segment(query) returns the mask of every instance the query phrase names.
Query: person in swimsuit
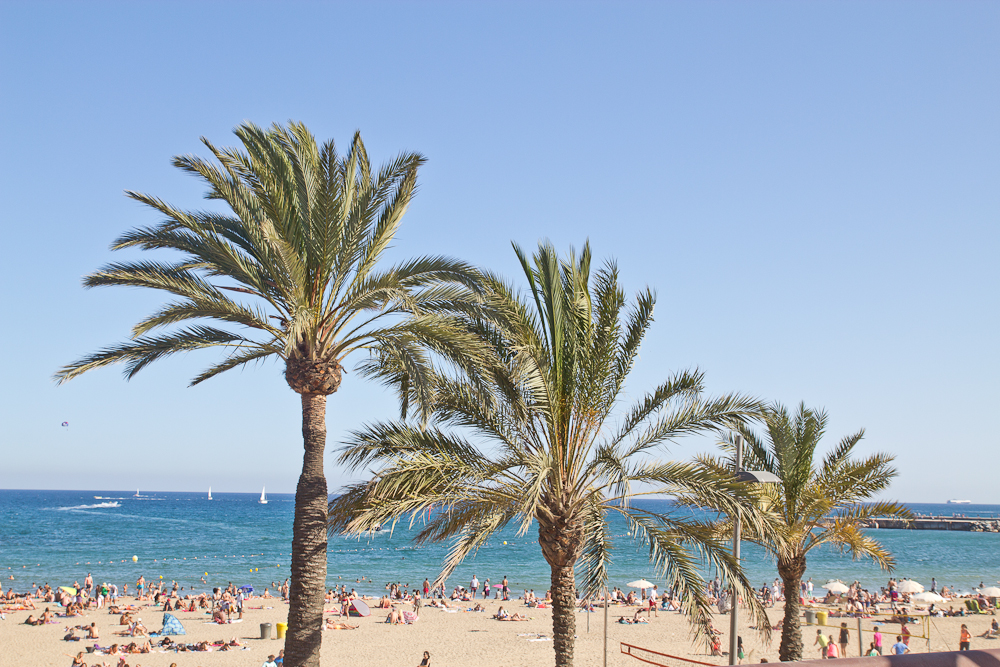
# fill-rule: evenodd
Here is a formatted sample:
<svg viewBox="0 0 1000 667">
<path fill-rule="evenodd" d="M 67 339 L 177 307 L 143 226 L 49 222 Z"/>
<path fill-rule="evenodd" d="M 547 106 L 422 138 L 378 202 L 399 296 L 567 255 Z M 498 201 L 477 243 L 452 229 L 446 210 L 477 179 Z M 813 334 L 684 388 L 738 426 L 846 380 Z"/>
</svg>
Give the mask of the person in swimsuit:
<svg viewBox="0 0 1000 667">
<path fill-rule="evenodd" d="M 970 651 L 971 634 L 968 629 L 966 624 L 962 624 L 961 627 L 960 634 L 959 651 Z"/>
<path fill-rule="evenodd" d="M 423 651 L 423 660 L 419 663 L 418 667 L 430 667 L 430 655 L 428 651 Z"/>
</svg>

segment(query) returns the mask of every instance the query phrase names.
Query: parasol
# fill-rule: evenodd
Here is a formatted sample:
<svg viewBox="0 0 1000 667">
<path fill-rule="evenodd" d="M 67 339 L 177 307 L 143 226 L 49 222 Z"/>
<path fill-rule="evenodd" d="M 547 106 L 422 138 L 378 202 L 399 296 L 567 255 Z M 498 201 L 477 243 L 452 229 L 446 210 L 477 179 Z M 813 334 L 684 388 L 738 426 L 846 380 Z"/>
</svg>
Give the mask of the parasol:
<svg viewBox="0 0 1000 667">
<path fill-rule="evenodd" d="M 823 588 L 830 592 L 838 594 L 846 593 L 849 589 L 847 585 L 842 582 L 838 580 L 834 580 L 824 584 Z"/>
</svg>

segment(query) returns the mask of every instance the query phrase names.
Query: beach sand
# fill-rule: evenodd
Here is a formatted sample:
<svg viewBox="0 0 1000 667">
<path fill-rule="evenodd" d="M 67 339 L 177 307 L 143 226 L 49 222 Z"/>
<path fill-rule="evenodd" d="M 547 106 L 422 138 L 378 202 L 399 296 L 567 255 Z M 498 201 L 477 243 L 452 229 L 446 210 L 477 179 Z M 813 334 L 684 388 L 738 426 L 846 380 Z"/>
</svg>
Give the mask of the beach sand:
<svg viewBox="0 0 1000 667">
<path fill-rule="evenodd" d="M 372 617 L 343 620 L 361 627 L 356 630 L 325 630 L 322 664 L 358 667 L 417 666 L 424 650 L 431 651 L 433 667 L 451 665 L 495 667 L 555 664 L 551 641 L 530 641 L 551 635 L 550 610 L 527 609 L 517 601 L 502 603 L 509 612 L 521 612 L 532 618 L 526 622 L 502 622 L 490 619 L 501 603 L 492 599 L 484 603 L 488 612 L 450 612 L 424 607 L 415 625 L 385 625 L 385 610 L 373 610 Z M 130 667 L 166 667 L 175 662 L 180 667 L 256 667 L 282 647 L 283 640 L 261 640 L 259 623 L 285 621 L 288 605 L 276 599 L 249 598 L 242 622 L 222 626 L 209 623 L 205 613 L 174 612 L 187 629 L 187 635 L 173 637 L 174 641 L 188 642 L 238 639 L 245 648 L 199 653 L 170 652 L 126 656 Z M 75 618 L 59 618 L 57 624 L 35 627 L 22 624 L 30 612 L 37 616 L 46 605 L 38 604 L 39 610 L 6 612 L 6 620 L 0 621 L 0 665 L 68 666 L 75 655 L 94 641 L 67 642 L 62 640 L 68 625 L 87 625 L 96 620 L 101 635 L 100 646 L 132 641 L 112 634 L 120 629 L 117 616 L 100 609 Z M 622 625 L 614 622 L 620 616 L 632 617 L 635 607 L 611 607 L 608 638 L 608 665 L 641 667 L 644 663 L 621 653 L 622 642 L 664 653 L 719 665 L 727 664 L 727 657 L 710 657 L 706 650 L 692 644 L 687 618 L 675 612 L 661 612 L 646 625 Z M 930 649 L 927 640 L 914 637 L 910 643 L 913 652 L 956 650 L 961 623 L 967 623 L 973 636 L 972 649 L 1000 648 L 1000 641 L 977 637 L 989 628 L 993 615 L 932 619 Z M 602 666 L 603 609 L 593 613 L 577 613 L 576 664 L 585 667 Z M 756 631 L 740 624 L 747 656 L 745 664 L 776 660 L 780 633 L 777 629 L 769 646 L 764 645 Z M 163 612 L 146 606 L 137 615 L 152 632 L 161 628 Z M 818 657 L 815 642 L 816 626 L 802 626 L 806 660 Z M 857 657 L 857 619 L 844 619 L 852 633 L 848 657 Z M 900 625 L 883 623 L 886 651 L 894 643 Z M 723 651 L 728 649 L 729 616 L 720 615 L 714 625 L 723 632 Z M 88 665 L 118 662 L 111 657 L 89 654 L 84 657 Z M 823 632 L 837 636 L 841 619 L 833 618 Z M 780 622 L 781 606 L 768 610 L 774 624 Z M 920 623 L 911 625 L 913 635 L 921 634 Z M 410 604 L 399 604 L 399 610 L 411 610 Z M 863 620 L 864 628 L 871 628 L 871 620 Z M 680 661 L 665 661 L 680 667 Z"/>
</svg>

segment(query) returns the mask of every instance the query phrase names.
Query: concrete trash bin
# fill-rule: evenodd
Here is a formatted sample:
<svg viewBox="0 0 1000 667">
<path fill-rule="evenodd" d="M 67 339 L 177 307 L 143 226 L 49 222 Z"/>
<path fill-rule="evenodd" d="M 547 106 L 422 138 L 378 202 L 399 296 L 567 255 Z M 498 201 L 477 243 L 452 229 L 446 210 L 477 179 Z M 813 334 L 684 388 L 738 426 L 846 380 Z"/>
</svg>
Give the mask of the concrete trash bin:
<svg viewBox="0 0 1000 667">
<path fill-rule="evenodd" d="M 260 625 L 261 639 L 270 639 L 272 634 L 272 623 L 261 623 Z"/>
<path fill-rule="evenodd" d="M 287 629 L 287 624 L 278 622 L 276 626 L 277 639 L 281 639 L 285 638 L 285 634 Z"/>
<path fill-rule="evenodd" d="M 805 610 L 805 618 L 806 624 L 810 625 L 814 625 L 816 622 L 816 610 Z"/>
</svg>

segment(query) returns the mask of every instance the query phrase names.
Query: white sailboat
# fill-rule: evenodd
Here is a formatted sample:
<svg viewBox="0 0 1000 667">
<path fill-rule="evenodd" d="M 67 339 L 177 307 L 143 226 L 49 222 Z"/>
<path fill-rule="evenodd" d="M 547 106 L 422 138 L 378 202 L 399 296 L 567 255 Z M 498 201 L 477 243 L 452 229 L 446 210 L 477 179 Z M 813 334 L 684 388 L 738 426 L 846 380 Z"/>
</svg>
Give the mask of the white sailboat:
<svg viewBox="0 0 1000 667">
<path fill-rule="evenodd" d="M 267 504 L 268 502 L 267 498 L 266 497 L 265 490 L 262 486 L 262 492 L 259 501 L 260 504 Z"/>
<path fill-rule="evenodd" d="M 212 496 L 211 487 L 209 487 L 207 499 L 209 501 L 213 500 Z"/>
</svg>

